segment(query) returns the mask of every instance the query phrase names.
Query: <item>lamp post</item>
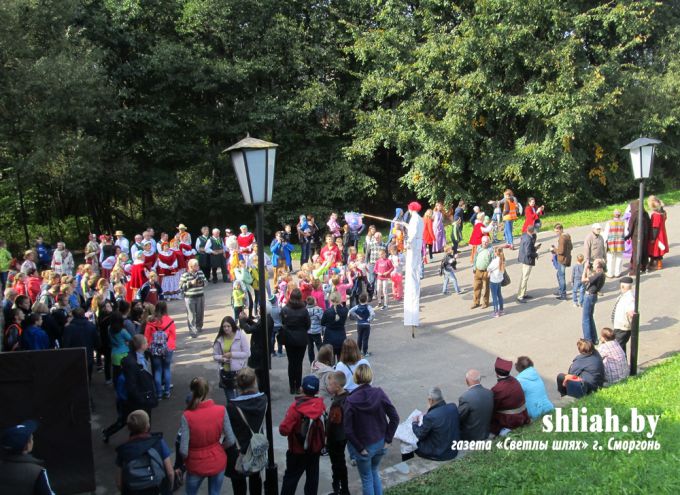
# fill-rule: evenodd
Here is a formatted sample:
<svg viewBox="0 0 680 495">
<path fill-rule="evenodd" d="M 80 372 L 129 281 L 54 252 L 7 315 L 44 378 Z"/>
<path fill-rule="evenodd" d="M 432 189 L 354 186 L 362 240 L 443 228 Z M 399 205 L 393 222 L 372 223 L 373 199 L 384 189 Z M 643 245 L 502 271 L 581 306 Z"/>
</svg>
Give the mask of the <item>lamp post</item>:
<svg viewBox="0 0 680 495">
<path fill-rule="evenodd" d="M 275 161 L 277 144 L 272 143 L 253 138 L 248 136 L 224 151 L 230 153 L 233 165 L 240 187 L 246 205 L 252 205 L 256 207 L 256 240 L 258 248 L 259 294 L 259 307 L 260 321 L 266 331 L 262 332 L 263 346 L 265 353 L 265 367 L 262 386 L 267 398 L 266 423 L 266 432 L 269 444 L 268 457 L 268 464 L 266 470 L 265 491 L 266 495 L 278 495 L 278 479 L 277 466 L 274 461 L 274 450 L 269 363 L 270 352 L 269 347 L 271 329 L 267 325 L 265 277 L 264 236 L 264 205 L 272 202 Z"/>
<path fill-rule="evenodd" d="M 637 223 L 636 269 L 634 307 L 634 313 L 631 330 L 630 375 L 636 375 L 637 371 L 639 332 L 640 319 L 639 308 L 640 286 L 640 270 L 642 255 L 642 243 L 644 236 L 642 229 L 644 229 L 643 220 L 644 188 L 644 181 L 651 177 L 655 148 L 661 141 L 649 138 L 640 138 L 621 148 L 629 150 L 633 174 L 635 179 L 639 181 L 639 203 Z"/>
</svg>

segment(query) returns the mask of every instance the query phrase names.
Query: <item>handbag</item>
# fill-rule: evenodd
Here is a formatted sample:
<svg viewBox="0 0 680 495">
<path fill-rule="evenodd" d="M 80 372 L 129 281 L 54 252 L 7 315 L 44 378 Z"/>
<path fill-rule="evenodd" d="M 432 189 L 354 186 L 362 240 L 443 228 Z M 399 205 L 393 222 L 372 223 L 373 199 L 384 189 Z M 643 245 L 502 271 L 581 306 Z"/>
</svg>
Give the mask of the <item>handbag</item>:
<svg viewBox="0 0 680 495">
<path fill-rule="evenodd" d="M 501 286 L 503 287 L 508 286 L 511 282 L 511 280 L 506 270 L 503 274 L 503 279 L 501 282 Z"/>
<path fill-rule="evenodd" d="M 236 387 L 235 378 L 236 380 L 236 371 L 227 371 L 223 369 L 220 369 L 220 379 L 219 388 L 227 390 L 234 390 Z"/>
</svg>

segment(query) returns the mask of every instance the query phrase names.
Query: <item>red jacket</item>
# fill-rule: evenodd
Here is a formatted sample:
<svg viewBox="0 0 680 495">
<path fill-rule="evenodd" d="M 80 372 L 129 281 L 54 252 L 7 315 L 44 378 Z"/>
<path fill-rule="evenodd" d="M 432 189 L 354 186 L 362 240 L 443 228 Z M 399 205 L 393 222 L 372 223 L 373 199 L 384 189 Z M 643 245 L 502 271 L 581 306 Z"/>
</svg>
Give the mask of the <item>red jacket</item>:
<svg viewBox="0 0 680 495">
<path fill-rule="evenodd" d="M 536 208 L 529 205 L 528 204 L 524 211 L 525 215 L 525 220 L 522 229 L 522 233 L 526 233 L 528 226 L 533 226 L 542 214 L 542 212 L 538 213 Z"/>
<path fill-rule="evenodd" d="M 216 405 L 211 399 L 200 403 L 195 410 L 185 410 L 184 415 L 190 431 L 188 456 L 185 460 L 187 472 L 200 476 L 212 476 L 224 472 L 227 462 L 227 456 L 220 442 L 224 427 L 224 416 L 227 410 L 222 406 Z"/>
<path fill-rule="evenodd" d="M 153 338 L 153 334 L 155 331 L 164 329 L 168 337 L 168 350 L 174 351 L 176 347 L 176 326 L 173 320 L 165 314 L 160 321 L 152 320 L 147 321 L 145 326 L 144 335 L 149 345 L 151 345 Z"/>
<path fill-rule="evenodd" d="M 424 217 L 423 220 L 424 224 L 423 237 L 423 242 L 426 244 L 434 244 L 435 240 L 436 240 L 433 227 L 433 219 L 430 217 Z"/>
<path fill-rule="evenodd" d="M 304 454 L 304 447 L 297 433 L 299 432 L 303 414 L 311 419 L 315 419 L 321 417 L 324 413 L 326 409 L 322 398 L 318 397 L 301 396 L 296 398 L 288 409 L 284 418 L 280 424 L 279 429 L 280 434 L 288 437 L 288 448 L 291 453 L 296 454 Z"/>
<path fill-rule="evenodd" d="M 26 284 L 28 292 L 28 296 L 34 304 L 40 295 L 41 291 L 41 278 L 33 276 L 26 277 Z"/>
</svg>

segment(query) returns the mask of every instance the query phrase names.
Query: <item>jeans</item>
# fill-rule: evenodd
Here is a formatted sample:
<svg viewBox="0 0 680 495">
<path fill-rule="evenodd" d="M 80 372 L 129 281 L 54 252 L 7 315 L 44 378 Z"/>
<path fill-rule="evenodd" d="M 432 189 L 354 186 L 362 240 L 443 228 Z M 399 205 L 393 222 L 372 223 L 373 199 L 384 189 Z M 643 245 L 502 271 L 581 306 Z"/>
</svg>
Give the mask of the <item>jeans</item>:
<svg viewBox="0 0 680 495">
<path fill-rule="evenodd" d="M 311 252 L 311 243 L 303 241 L 302 243 L 301 241 L 301 254 L 300 263 L 303 264 L 307 262 L 309 260 Z"/>
<path fill-rule="evenodd" d="M 308 453 L 302 454 L 294 454 L 287 450 L 286 455 L 286 467 L 281 487 L 281 495 L 293 495 L 296 493 L 297 485 L 302 474 L 306 475 L 304 490 L 304 495 L 316 495 L 318 491 L 319 473 L 319 461 L 320 455 Z"/>
<path fill-rule="evenodd" d="M 505 221 L 504 224 L 504 235 L 506 244 L 513 246 L 513 240 L 514 242 L 512 230 L 513 232 L 513 221 Z"/>
<path fill-rule="evenodd" d="M 453 283 L 454 289 L 456 293 L 460 293 L 460 289 L 457 280 L 456 276 L 454 271 L 444 270 L 443 274 L 444 278 L 443 282 L 442 291 L 444 294 L 448 293 L 449 282 L 452 281 Z"/>
<path fill-rule="evenodd" d="M 161 386 L 163 387 L 163 394 L 169 395 L 171 382 L 171 369 L 172 359 L 174 351 L 168 350 L 165 357 L 156 356 L 152 356 L 152 365 L 157 396 L 161 398 Z M 163 385 L 161 385 L 161 378 L 162 378 Z"/>
<path fill-rule="evenodd" d="M 556 268 L 556 272 L 560 297 L 566 298 L 566 266 L 565 266 L 558 262 Z"/>
<path fill-rule="evenodd" d="M 311 365 L 315 358 L 314 346 L 316 346 L 316 350 L 318 351 L 322 344 L 322 338 L 320 333 L 315 334 L 308 334 L 308 357 Z"/>
<path fill-rule="evenodd" d="M 236 390 L 232 388 L 225 388 L 223 389 L 225 396 L 226 402 L 229 403 L 229 401 L 235 398 L 236 398 L 237 394 Z"/>
<path fill-rule="evenodd" d="M 0 272 L 0 283 L 2 287 L 2 292 L 4 295 L 4 290 L 5 292 L 9 272 L 7 271 L 3 271 L 5 272 Z"/>
<path fill-rule="evenodd" d="M 204 303 L 205 297 L 202 295 L 195 297 L 186 297 L 184 298 L 187 314 L 187 323 L 189 328 L 190 334 L 194 335 L 201 331 L 203 326 L 204 312 Z"/>
<path fill-rule="evenodd" d="M 573 302 L 578 304 L 582 306 L 584 301 L 585 287 L 580 280 L 573 283 L 572 296 Z"/>
<path fill-rule="evenodd" d="M 371 331 L 370 325 L 357 325 L 357 344 L 360 351 L 365 355 L 368 351 L 368 343 L 370 335 L 370 329 Z"/>
<path fill-rule="evenodd" d="M 556 379 L 557 383 L 557 388 L 559 392 L 562 396 L 567 395 L 575 398 L 579 398 L 585 396 L 588 392 L 587 388 L 583 382 L 573 381 L 567 382 L 566 388 L 563 384 L 566 375 L 562 373 L 558 374 Z"/>
<path fill-rule="evenodd" d="M 200 476 L 186 472 L 185 483 L 186 495 L 197 495 L 200 487 L 205 477 Z M 208 486 L 209 484 L 208 493 L 210 495 L 219 495 L 221 491 L 222 485 L 225 477 L 223 472 L 218 473 L 218 474 L 208 477 Z"/>
<path fill-rule="evenodd" d="M 347 445 L 351 459 L 355 459 L 358 471 L 361 479 L 363 495 L 382 495 L 382 485 L 378 469 L 381 461 L 386 451 L 384 447 L 384 439 L 379 441 L 365 447 L 368 455 L 363 457 L 349 441 Z"/>
<path fill-rule="evenodd" d="M 490 282 L 490 290 L 492 297 L 494 312 L 498 312 L 503 311 L 504 307 L 504 302 L 501 289 L 501 283 Z"/>
<path fill-rule="evenodd" d="M 281 342 L 281 337 L 282 327 L 278 326 L 279 327 L 274 327 L 270 335 L 270 353 L 273 354 L 278 351 L 278 354 L 282 354 L 283 350 L 283 346 Z M 275 352 L 275 342 L 277 345 L 277 349 Z"/>
<path fill-rule="evenodd" d="M 598 341 L 596 328 L 594 318 L 594 310 L 598 298 L 597 294 L 586 294 L 583 305 L 582 321 L 583 337 L 584 339 L 589 340 L 594 343 Z"/>
</svg>

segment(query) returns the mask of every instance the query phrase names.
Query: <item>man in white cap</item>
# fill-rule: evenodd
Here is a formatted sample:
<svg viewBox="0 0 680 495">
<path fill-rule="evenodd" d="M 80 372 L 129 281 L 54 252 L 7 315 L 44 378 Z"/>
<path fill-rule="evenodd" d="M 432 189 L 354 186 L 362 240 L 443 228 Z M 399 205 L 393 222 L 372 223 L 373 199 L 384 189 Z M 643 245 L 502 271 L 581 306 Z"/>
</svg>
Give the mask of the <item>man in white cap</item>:
<svg viewBox="0 0 680 495">
<path fill-rule="evenodd" d="M 114 245 L 120 247 L 121 251 L 129 256 L 130 252 L 130 244 L 128 239 L 124 235 L 123 231 L 117 230 L 115 233 L 116 240 Z"/>
<path fill-rule="evenodd" d="M 586 266 L 592 266 L 592 262 L 597 259 L 606 259 L 606 250 L 604 238 L 600 235 L 602 228 L 599 223 L 596 223 L 591 226 L 591 232 L 586 237 L 584 243 L 584 254 Z"/>
</svg>

